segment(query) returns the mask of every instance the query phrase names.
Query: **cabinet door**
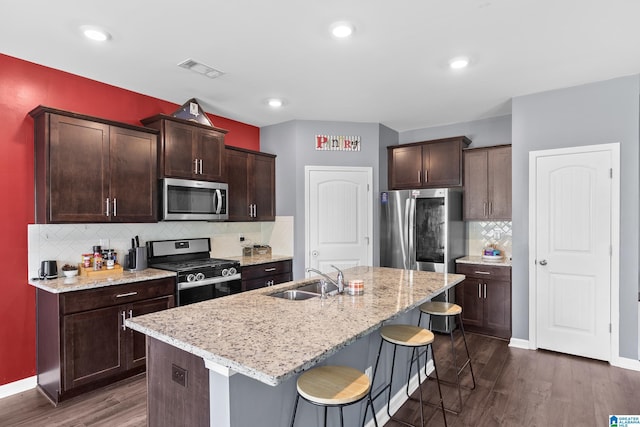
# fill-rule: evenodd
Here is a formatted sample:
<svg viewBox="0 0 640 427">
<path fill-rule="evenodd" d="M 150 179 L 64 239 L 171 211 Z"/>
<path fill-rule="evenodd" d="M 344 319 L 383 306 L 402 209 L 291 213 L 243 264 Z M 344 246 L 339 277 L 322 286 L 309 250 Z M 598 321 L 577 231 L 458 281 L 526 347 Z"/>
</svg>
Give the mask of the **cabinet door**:
<svg viewBox="0 0 640 427">
<path fill-rule="evenodd" d="M 254 193 L 253 202 L 255 205 L 255 214 L 254 220 L 267 221 L 275 221 L 275 158 L 271 156 L 265 156 L 254 154 L 252 164 L 254 172 L 250 174 L 250 178 L 253 182 L 252 188 Z"/>
<path fill-rule="evenodd" d="M 123 357 L 121 349 L 124 343 L 123 336 L 123 321 L 124 305 L 116 306 L 92 310 L 64 316 L 62 322 L 62 340 L 64 349 L 63 358 L 63 389 L 66 391 L 76 387 L 115 375 L 126 370 L 126 362 Z"/>
<path fill-rule="evenodd" d="M 207 181 L 226 181 L 225 168 L 224 135 L 217 132 L 203 129 L 197 129 L 196 136 L 196 151 L 195 158 L 202 162 L 196 178 Z"/>
<path fill-rule="evenodd" d="M 127 317 L 134 317 L 159 311 L 174 307 L 174 296 L 166 296 L 142 301 L 130 304 L 127 308 Z M 128 330 L 130 343 L 129 350 L 127 357 L 129 369 L 144 365 L 146 361 L 146 335 L 133 330 Z"/>
<path fill-rule="evenodd" d="M 54 223 L 69 222 L 108 222 L 106 214 L 106 201 L 109 197 L 109 125 L 53 114 L 50 117 L 49 164 L 49 185 L 47 193 L 49 208 L 47 220 Z M 38 203 L 46 201 L 39 198 Z"/>
<path fill-rule="evenodd" d="M 187 124 L 164 120 L 164 157 L 162 160 L 164 163 L 164 173 L 165 177 L 172 177 L 189 179 L 195 177 L 196 167 L 195 161 L 197 148 L 195 144 L 193 143 L 196 139 L 195 133 L 198 129 Z"/>
<path fill-rule="evenodd" d="M 488 152 L 485 150 L 464 151 L 464 220 L 486 220 L 488 216 L 488 204 L 487 197 L 488 193 L 487 166 Z"/>
<path fill-rule="evenodd" d="M 458 287 L 456 295 L 463 310 L 462 313 L 462 318 L 465 328 L 469 326 L 469 330 L 477 330 L 483 327 L 484 321 L 484 301 L 482 291 L 482 280 L 474 278 L 466 278 Z"/>
<path fill-rule="evenodd" d="M 486 287 L 485 308 L 485 326 L 490 334 L 502 338 L 511 338 L 511 286 L 509 281 L 486 280 Z"/>
<path fill-rule="evenodd" d="M 418 145 L 416 146 L 401 147 L 390 149 L 389 156 L 389 163 L 388 168 L 389 180 L 388 184 L 390 189 L 406 189 L 421 188 L 423 185 L 422 171 L 423 167 L 422 146 Z"/>
<path fill-rule="evenodd" d="M 461 173 L 461 147 L 459 142 L 449 142 L 432 143 L 426 144 L 423 148 L 423 160 L 424 164 L 423 171 L 423 187 L 431 188 L 436 187 L 462 186 Z"/>
<path fill-rule="evenodd" d="M 111 127 L 110 136 L 110 154 L 111 188 L 110 215 L 111 221 L 124 222 L 157 222 L 157 216 L 157 139 L 156 135 L 123 128 Z"/>
<path fill-rule="evenodd" d="M 249 210 L 250 201 L 249 174 L 249 154 L 245 152 L 230 149 L 226 149 L 225 152 L 227 167 L 227 179 L 229 188 L 228 205 L 230 221 L 247 221 L 251 220 Z"/>
<path fill-rule="evenodd" d="M 489 209 L 489 217 L 492 219 L 511 220 L 512 216 L 512 170 L 511 147 L 501 147 L 488 150 L 487 169 Z"/>
</svg>

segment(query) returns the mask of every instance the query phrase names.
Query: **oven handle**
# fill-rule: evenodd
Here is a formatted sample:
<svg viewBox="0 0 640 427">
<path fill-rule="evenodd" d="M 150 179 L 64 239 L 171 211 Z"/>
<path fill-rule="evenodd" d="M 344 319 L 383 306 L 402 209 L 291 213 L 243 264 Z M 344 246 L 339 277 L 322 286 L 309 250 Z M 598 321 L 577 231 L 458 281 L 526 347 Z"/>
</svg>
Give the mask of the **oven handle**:
<svg viewBox="0 0 640 427">
<path fill-rule="evenodd" d="M 230 276 L 222 277 L 218 277 L 210 278 L 198 281 L 178 283 L 177 288 L 181 290 L 203 286 L 212 284 L 223 283 L 236 280 L 241 280 L 241 275 L 242 274 L 238 273 Z"/>
</svg>

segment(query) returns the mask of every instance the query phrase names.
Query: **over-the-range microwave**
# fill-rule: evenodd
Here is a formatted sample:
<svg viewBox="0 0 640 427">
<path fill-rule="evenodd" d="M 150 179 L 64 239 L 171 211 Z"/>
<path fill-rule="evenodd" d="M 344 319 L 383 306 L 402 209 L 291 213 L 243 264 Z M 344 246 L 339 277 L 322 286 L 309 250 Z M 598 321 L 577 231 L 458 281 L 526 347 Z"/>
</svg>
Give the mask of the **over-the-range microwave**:
<svg viewBox="0 0 640 427">
<path fill-rule="evenodd" d="M 228 220 L 228 184 L 222 183 L 172 178 L 164 178 L 161 182 L 161 212 L 162 220 L 211 221 Z"/>
</svg>

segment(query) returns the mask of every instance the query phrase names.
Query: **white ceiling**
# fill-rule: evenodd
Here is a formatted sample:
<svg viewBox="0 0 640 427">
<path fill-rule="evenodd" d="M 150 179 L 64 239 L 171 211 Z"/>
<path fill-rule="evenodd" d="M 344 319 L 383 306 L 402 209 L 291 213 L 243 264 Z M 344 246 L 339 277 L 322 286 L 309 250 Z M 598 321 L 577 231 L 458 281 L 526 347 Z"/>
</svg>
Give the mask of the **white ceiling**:
<svg viewBox="0 0 640 427">
<path fill-rule="evenodd" d="M 634 0 L 233 0 L 172 1 L 162 0 L 67 0 L 1 1 L 0 52 L 179 104 L 196 97 L 206 111 L 260 127 L 294 119 L 381 123 L 398 131 L 510 114 L 512 97 L 617 77 L 640 72 L 640 1 Z M 223 76 L 213 80 L 176 66 L 188 57 L 226 72 Z M 83 24 L 100 25 L 112 33 L 112 40 L 101 45 L 83 38 L 78 28 Z M 335 40 L 329 33 L 329 26 L 337 20 L 351 20 L 357 28 L 351 40 Z M 470 55 L 471 67 L 455 73 L 447 68 L 450 57 Z M 283 97 L 287 104 L 276 112 L 264 102 L 268 97 Z"/>
</svg>

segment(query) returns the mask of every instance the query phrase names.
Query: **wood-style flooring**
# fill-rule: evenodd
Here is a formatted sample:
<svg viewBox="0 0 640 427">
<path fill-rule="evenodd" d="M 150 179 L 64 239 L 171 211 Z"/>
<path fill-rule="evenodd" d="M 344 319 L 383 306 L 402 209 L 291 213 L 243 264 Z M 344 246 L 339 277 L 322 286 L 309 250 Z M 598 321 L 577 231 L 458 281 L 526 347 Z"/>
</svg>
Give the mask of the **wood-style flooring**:
<svg viewBox="0 0 640 427">
<path fill-rule="evenodd" d="M 474 334 L 467 334 L 477 385 L 474 391 L 463 390 L 464 408 L 460 415 L 446 414 L 449 427 L 516 426 L 580 426 L 584 427 L 608 425 L 608 414 L 640 414 L 640 373 L 613 367 L 604 362 L 544 351 L 533 351 L 509 348 L 507 342 Z M 35 389 L 0 400 L 0 426 L 48 427 L 59 426 L 79 427 L 88 426 L 123 427 L 146 427 L 146 379 L 142 375 L 61 403 L 58 407 L 54 407 Z M 435 344 L 439 371 L 446 379 L 453 380 L 448 336 L 437 335 Z M 419 403 L 410 400 L 394 415 L 419 425 Z M 444 426 L 442 412 L 431 407 L 425 407 L 426 426 Z M 442 385 L 446 406 L 457 406 L 457 395 L 454 387 Z M 427 380 L 423 386 L 424 396 L 434 401 L 437 394 L 435 382 Z M 456 347 L 460 355 L 463 348 L 460 335 L 456 334 Z M 462 384 L 470 385 L 467 369 Z M 390 420 L 386 427 L 394 427 L 402 425 Z M 382 402 L 376 401 L 377 408 Z"/>
</svg>

